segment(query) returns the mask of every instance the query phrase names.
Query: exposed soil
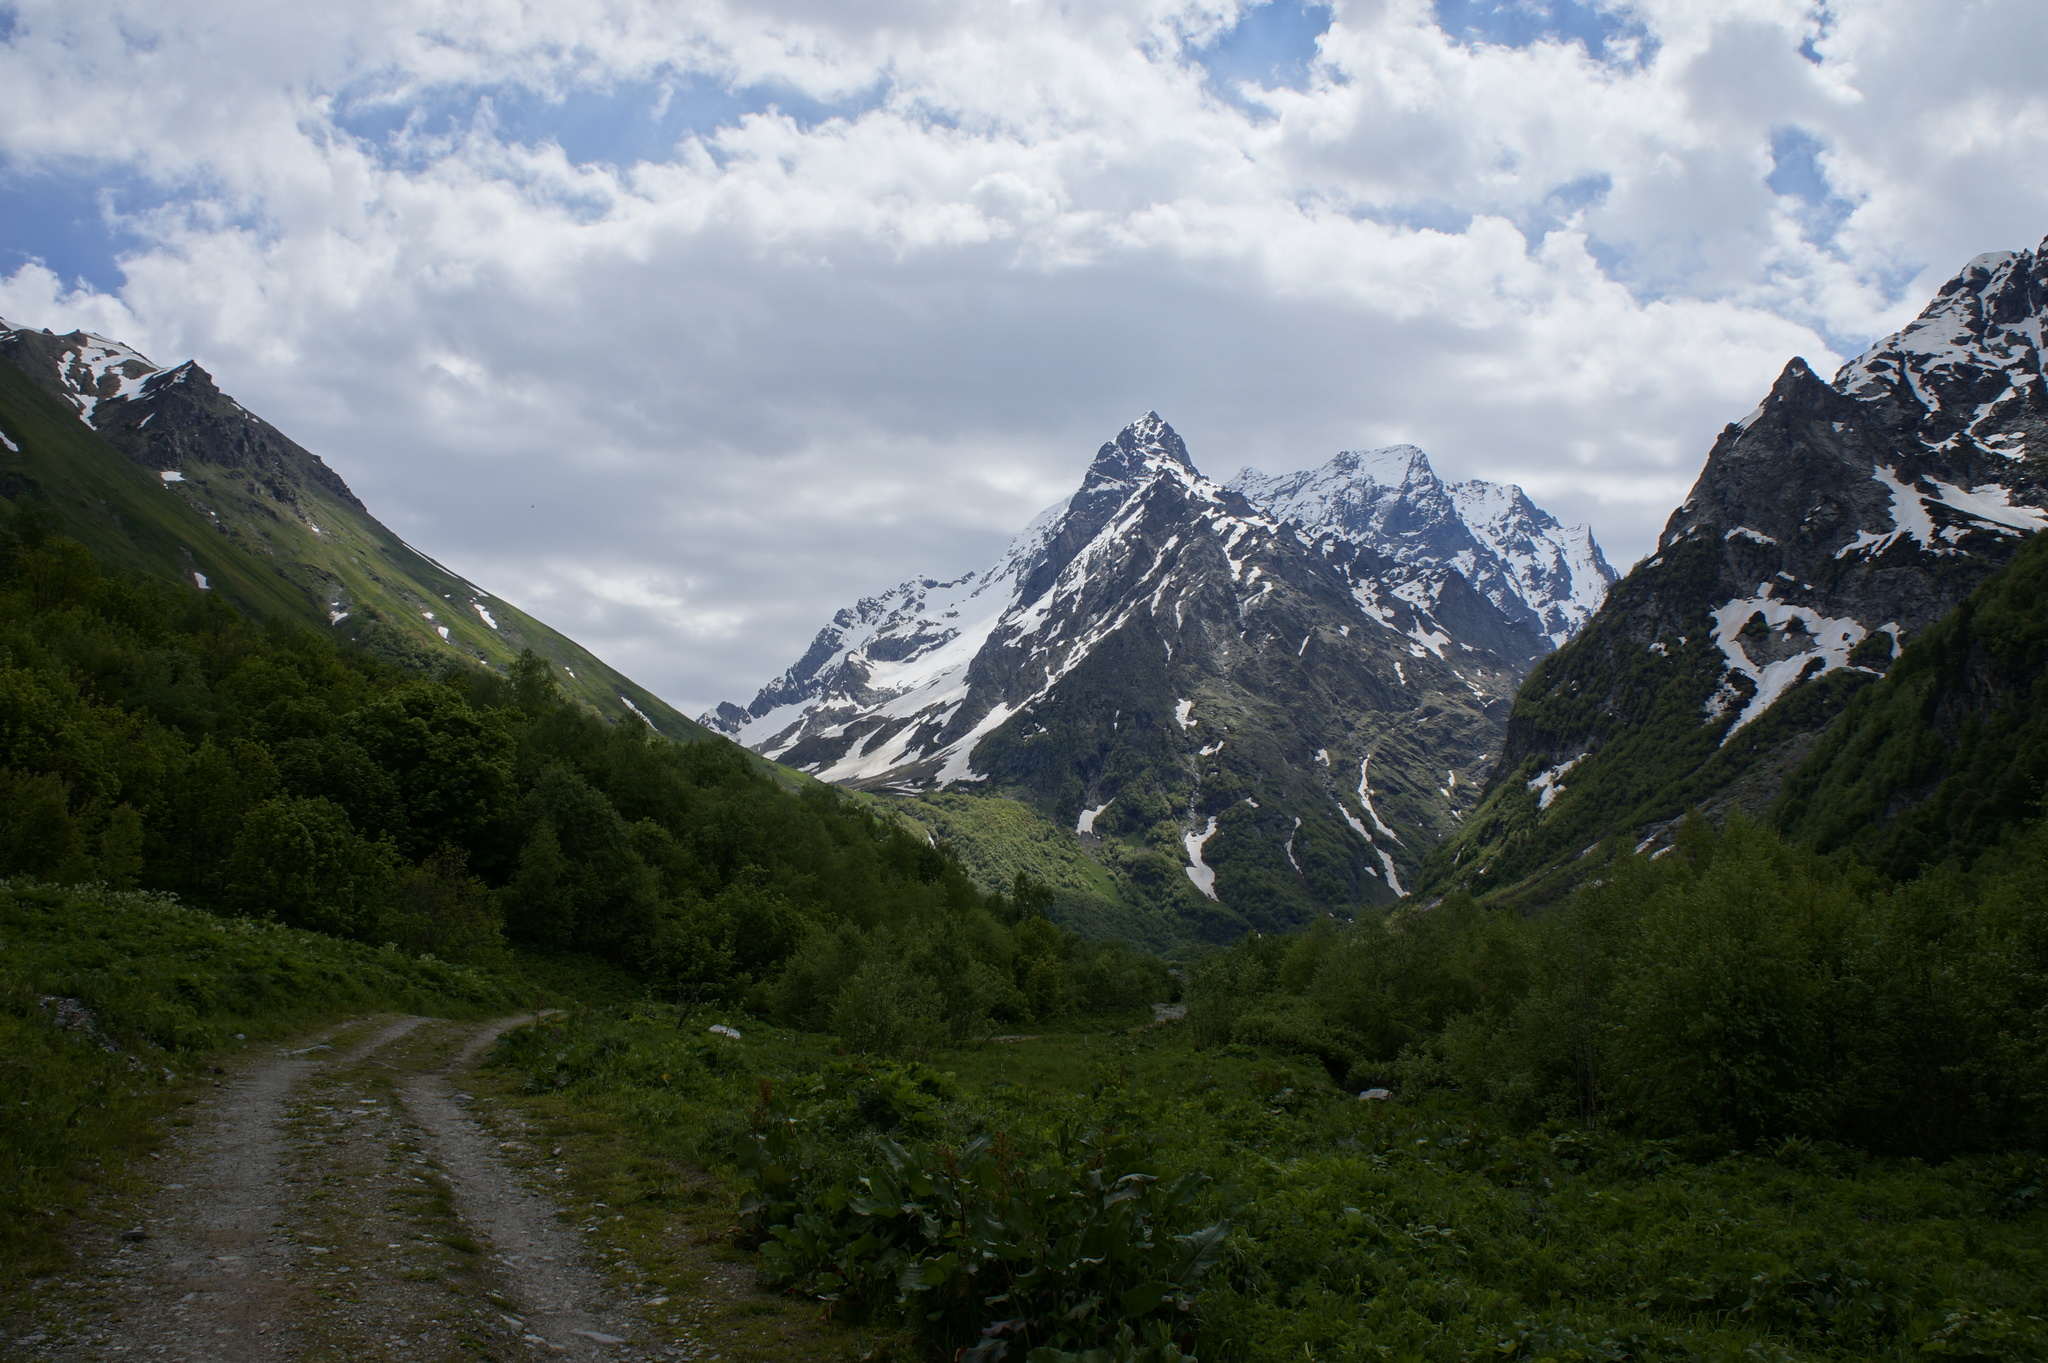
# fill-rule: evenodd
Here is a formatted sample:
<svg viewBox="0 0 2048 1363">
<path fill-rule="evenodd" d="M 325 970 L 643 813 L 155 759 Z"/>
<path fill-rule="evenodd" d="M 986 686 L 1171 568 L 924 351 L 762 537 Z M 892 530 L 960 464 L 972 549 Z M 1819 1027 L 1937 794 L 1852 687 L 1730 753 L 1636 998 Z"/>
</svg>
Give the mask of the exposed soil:
<svg viewBox="0 0 2048 1363">
<path fill-rule="evenodd" d="M 699 1332 L 670 1305 L 652 1326 L 628 1290 L 604 1274 L 585 1244 L 591 1225 L 570 1226 L 529 1160 L 465 1110 L 476 1104 L 456 1083 L 501 1032 L 530 1018 L 479 1024 L 387 1017 L 350 1023 L 292 1047 L 251 1054 L 156 1166 L 164 1177 L 122 1239 L 83 1247 L 80 1267 L 40 1288 L 21 1333 L 0 1342 L 9 1357 L 79 1360 L 121 1356 L 173 1360 L 460 1360 L 543 1357 L 629 1359 L 716 1359 L 716 1331 Z M 701 1320 L 758 1297 L 746 1273 L 706 1273 Z"/>
</svg>

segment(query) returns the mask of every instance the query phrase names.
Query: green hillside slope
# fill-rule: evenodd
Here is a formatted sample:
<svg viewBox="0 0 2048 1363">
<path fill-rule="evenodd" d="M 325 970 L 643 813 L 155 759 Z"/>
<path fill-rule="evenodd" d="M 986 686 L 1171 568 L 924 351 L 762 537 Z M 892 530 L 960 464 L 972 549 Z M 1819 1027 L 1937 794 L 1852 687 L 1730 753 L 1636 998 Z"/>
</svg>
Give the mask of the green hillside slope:
<svg viewBox="0 0 2048 1363">
<path fill-rule="evenodd" d="M 1927 866 L 1953 860 L 1968 866 L 2017 827 L 2039 817 L 2048 776 L 2048 538 L 2036 536 L 2021 549 L 2009 566 L 1967 598 L 1960 608 L 1910 643 L 1883 679 L 1857 695 L 1788 784 L 1775 812 L 1782 828 L 1827 850 L 1853 847 L 1894 878 L 1909 878 Z"/>
<path fill-rule="evenodd" d="M 684 740 L 707 736 L 694 722 L 563 635 L 414 550 L 374 518 L 324 465 L 224 395 L 196 365 L 167 372 L 131 401 L 103 404 L 99 432 L 80 420 L 49 375 L 39 382 L 33 356 L 16 354 L 17 363 L 0 363 L 0 429 L 16 448 L 0 445 L 0 500 L 46 499 L 71 534 L 90 546 L 108 568 L 209 587 L 258 617 L 287 616 L 416 669 L 460 656 L 503 670 L 527 648 L 557 666 L 565 691 L 614 720 L 635 709 L 662 734 Z"/>
</svg>

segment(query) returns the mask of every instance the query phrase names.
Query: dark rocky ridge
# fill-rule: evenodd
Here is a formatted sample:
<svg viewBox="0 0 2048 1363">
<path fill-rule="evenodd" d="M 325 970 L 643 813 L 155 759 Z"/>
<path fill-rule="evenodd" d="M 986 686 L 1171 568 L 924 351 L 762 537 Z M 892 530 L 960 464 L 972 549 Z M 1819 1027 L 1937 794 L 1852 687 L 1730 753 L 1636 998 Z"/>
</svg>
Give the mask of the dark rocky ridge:
<svg viewBox="0 0 2048 1363">
<path fill-rule="evenodd" d="M 362 503 L 331 467 L 221 391 L 209 372 L 192 360 L 162 371 L 134 352 L 81 331 L 58 336 L 45 332 L 0 329 L 0 357 L 13 363 L 38 385 L 73 406 L 100 435 L 147 469 L 184 472 L 188 465 L 207 464 L 260 482 L 273 499 L 295 507 L 308 483 L 362 511 Z"/>
<path fill-rule="evenodd" d="M 1885 670 L 1901 644 L 1948 614 L 2048 520 L 2048 382 L 2042 378 L 2042 320 L 2048 313 L 2048 250 L 1981 256 L 1948 282 L 1911 327 L 1876 344 L 1826 384 L 1795 358 L 1754 414 L 1722 430 L 1688 499 L 1672 514 L 1654 555 L 1629 573 L 1578 638 L 1536 668 L 1517 699 L 1486 802 L 1427 875 L 1430 886 L 1500 887 L 1561 866 L 1614 833 L 1652 846 L 1688 808 L 1765 810 L 1847 696 Z"/>
</svg>

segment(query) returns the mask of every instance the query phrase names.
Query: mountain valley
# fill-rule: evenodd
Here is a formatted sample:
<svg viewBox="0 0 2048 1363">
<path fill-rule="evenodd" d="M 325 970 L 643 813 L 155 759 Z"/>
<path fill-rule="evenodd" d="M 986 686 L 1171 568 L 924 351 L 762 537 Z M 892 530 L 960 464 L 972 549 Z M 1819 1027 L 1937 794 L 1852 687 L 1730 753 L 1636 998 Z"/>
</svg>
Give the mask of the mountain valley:
<svg viewBox="0 0 2048 1363">
<path fill-rule="evenodd" d="M 1431 851 L 1469 812 L 1501 741 L 1503 712 L 1524 672 L 1590 615 L 1614 575 L 1584 529 L 1565 530 L 1516 490 L 1478 482 L 1445 485 L 1413 447 L 1340 456 L 1324 468 L 1279 479 L 1246 471 L 1226 486 L 1201 475 L 1177 432 L 1151 412 L 1101 447 L 1075 495 L 1040 516 L 990 569 L 948 582 L 914 580 L 838 613 L 803 657 L 745 707 L 726 703 L 700 721 L 779 761 L 837 783 L 903 798 L 912 817 L 972 837 L 972 799 L 1016 801 L 1072 834 L 1136 908 L 1119 929 L 1136 940 L 1228 940 L 1251 928 L 1272 931 L 1398 899 Z M 966 791 L 937 816 L 931 793 Z"/>
<path fill-rule="evenodd" d="M 51 1361 L 151 1348 L 211 1357 L 475 1357 L 1173 1359 L 2039 1357 L 2048 1346 L 2040 1257 L 2048 859 L 2048 537 L 2042 537 L 2039 256 L 1978 260 L 1911 329 L 1824 383 L 1795 360 L 1755 415 L 1727 429 L 1654 555 L 1617 584 L 1597 546 L 1506 487 L 1442 481 L 1412 447 L 1346 454 L 1302 473 L 1209 480 L 1156 413 L 1101 446 L 1081 486 L 981 574 L 907 584 L 842 612 L 757 700 L 685 723 L 563 641 L 389 537 L 331 472 L 185 366 L 164 373 L 102 339 L 14 332 L 0 376 L 0 956 L 0 1054 L 18 1097 L 0 1106 L 0 1343 Z"/>
</svg>

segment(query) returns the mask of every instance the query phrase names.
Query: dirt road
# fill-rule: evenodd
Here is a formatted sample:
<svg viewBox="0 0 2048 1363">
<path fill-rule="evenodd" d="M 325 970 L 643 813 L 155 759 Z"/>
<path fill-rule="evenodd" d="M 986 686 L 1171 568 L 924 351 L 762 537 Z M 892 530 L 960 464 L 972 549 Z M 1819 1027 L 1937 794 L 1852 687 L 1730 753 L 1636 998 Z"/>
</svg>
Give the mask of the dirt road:
<svg viewBox="0 0 2048 1363">
<path fill-rule="evenodd" d="M 158 1164 L 166 1179 L 128 1235 L 73 1278 L 50 1286 L 56 1321 L 9 1345 L 19 1356 L 67 1360 L 124 1357 L 173 1360 L 421 1360 L 544 1357 L 646 1359 L 714 1357 L 687 1337 L 658 1339 L 628 1299 L 595 1271 L 552 1199 L 523 1183 L 454 1081 L 502 1031 L 527 1019 L 480 1025 L 388 1016 L 349 1024 L 291 1047 L 251 1053 Z"/>
</svg>

